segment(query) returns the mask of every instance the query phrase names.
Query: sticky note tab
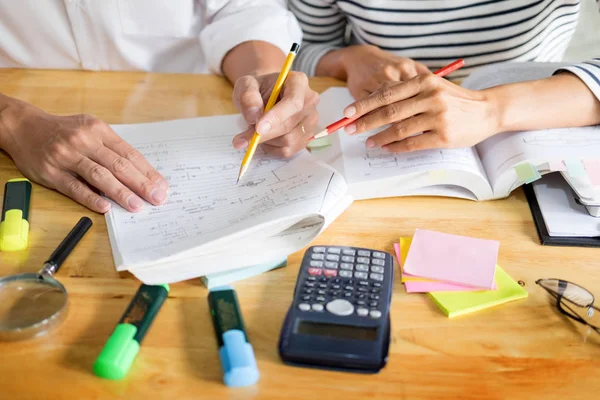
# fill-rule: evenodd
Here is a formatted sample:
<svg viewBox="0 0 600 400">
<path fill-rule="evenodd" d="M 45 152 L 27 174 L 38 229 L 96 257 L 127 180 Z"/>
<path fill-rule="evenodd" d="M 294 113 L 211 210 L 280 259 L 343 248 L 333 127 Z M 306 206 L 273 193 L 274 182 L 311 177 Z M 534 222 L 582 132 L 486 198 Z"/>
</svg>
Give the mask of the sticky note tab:
<svg viewBox="0 0 600 400">
<path fill-rule="evenodd" d="M 307 145 L 308 148 L 318 148 L 325 147 L 331 145 L 331 138 L 330 136 L 326 136 L 321 138 L 310 141 Z"/>
<path fill-rule="evenodd" d="M 499 241 L 475 238 L 419 229 L 414 235 L 409 253 L 404 264 L 404 271 L 412 275 L 452 283 L 476 287 L 483 289 L 492 289 L 494 285 L 494 278 L 499 248 Z"/>
<path fill-rule="evenodd" d="M 562 162 L 564 161 L 551 161 L 548 163 L 549 169 L 550 171 L 555 172 L 561 171 L 565 171 L 567 170 L 565 164 Z"/>
<path fill-rule="evenodd" d="M 430 170 L 428 173 L 429 177 L 429 181 L 432 183 L 436 183 L 441 182 L 445 180 L 447 176 L 447 174 L 445 170 Z"/>
<path fill-rule="evenodd" d="M 524 289 L 516 282 L 499 266 L 496 266 L 495 279 L 499 289 L 494 291 L 458 292 L 434 292 L 428 294 L 445 314 L 450 318 L 470 313 L 512 301 L 528 297 L 528 292 Z"/>
<path fill-rule="evenodd" d="M 523 163 L 515 166 L 514 168 L 518 176 L 520 182 L 525 183 L 530 183 L 542 177 L 541 176 L 535 167 L 530 163 Z"/>
<path fill-rule="evenodd" d="M 587 174 L 583 164 L 580 160 L 565 160 L 565 165 L 567 170 L 567 174 L 572 178 L 576 178 L 585 177 L 586 175 Z"/>
<path fill-rule="evenodd" d="M 584 160 L 584 165 L 591 183 L 595 186 L 600 186 L 600 160 Z"/>
</svg>

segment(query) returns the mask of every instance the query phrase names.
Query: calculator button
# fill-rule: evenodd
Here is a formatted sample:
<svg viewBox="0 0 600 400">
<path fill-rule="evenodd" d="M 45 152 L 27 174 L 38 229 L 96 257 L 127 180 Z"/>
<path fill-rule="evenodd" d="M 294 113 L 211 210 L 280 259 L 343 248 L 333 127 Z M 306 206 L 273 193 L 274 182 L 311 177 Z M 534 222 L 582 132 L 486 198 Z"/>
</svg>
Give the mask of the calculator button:
<svg viewBox="0 0 600 400">
<path fill-rule="evenodd" d="M 305 285 L 305 287 L 307 287 L 311 288 L 315 286 L 315 283 L 313 282 L 306 282 Z"/>
<path fill-rule="evenodd" d="M 324 310 L 324 306 L 322 304 L 318 304 L 318 303 L 316 304 L 312 304 L 312 310 L 317 311 L 319 312 Z"/>
<path fill-rule="evenodd" d="M 327 251 L 328 253 L 333 254 L 340 254 L 341 250 L 340 248 L 329 248 Z"/>
<path fill-rule="evenodd" d="M 309 268 L 308 271 L 309 274 L 312 275 L 321 275 L 322 271 L 321 269 L 317 268 Z"/>
<path fill-rule="evenodd" d="M 335 262 L 339 261 L 340 257 L 338 255 L 332 254 L 328 254 L 326 258 L 327 260 L 331 261 L 335 261 Z"/>
<path fill-rule="evenodd" d="M 304 293 L 308 294 L 312 294 L 314 291 L 314 289 L 306 288 L 304 289 Z"/>
<path fill-rule="evenodd" d="M 358 250 L 358 255 L 362 257 L 370 257 L 370 251 L 364 250 Z"/>
<path fill-rule="evenodd" d="M 352 272 L 350 271 L 342 270 L 339 272 L 339 276 L 342 277 L 352 277 Z"/>
<path fill-rule="evenodd" d="M 300 305 L 298 306 L 301 311 L 309 311 L 311 309 L 310 305 L 305 303 L 300 303 L 302 304 L 298 304 Z"/>
<path fill-rule="evenodd" d="M 337 269 L 338 267 L 338 263 L 336 262 L 325 262 L 325 267 L 331 269 Z"/>
<path fill-rule="evenodd" d="M 371 272 L 378 273 L 384 274 L 384 268 L 380 266 L 371 266 Z"/>
<path fill-rule="evenodd" d="M 317 294 L 320 295 L 325 295 L 326 293 L 326 291 L 324 290 L 317 290 Z"/>
<path fill-rule="evenodd" d="M 359 281 L 358 284 L 362 286 L 367 286 L 370 284 L 366 281 Z"/>
<path fill-rule="evenodd" d="M 338 284 L 334 284 L 333 286 L 332 284 L 332 289 L 337 290 L 338 290 L 342 287 Z"/>
<path fill-rule="evenodd" d="M 350 256 L 342 256 L 341 259 L 344 262 L 350 263 L 354 263 L 355 259 L 354 257 Z"/>
<path fill-rule="evenodd" d="M 334 291 L 332 294 L 333 297 L 338 297 L 340 294 L 340 292 L 338 291 Z"/>
<path fill-rule="evenodd" d="M 366 272 L 355 272 L 354 275 L 355 278 L 360 279 L 367 279 L 368 275 Z"/>
<path fill-rule="evenodd" d="M 370 291 L 373 293 L 379 293 L 380 291 L 380 289 L 379 288 L 375 288 Z"/>
<path fill-rule="evenodd" d="M 385 261 L 381 259 L 373 259 L 371 262 L 372 264 L 380 266 L 384 266 L 385 265 Z"/>
<path fill-rule="evenodd" d="M 319 302 L 325 302 L 326 298 L 325 300 L 325 297 L 321 296 L 317 296 L 315 300 Z"/>
<path fill-rule="evenodd" d="M 311 296 L 310 295 L 306 295 L 301 298 L 305 301 L 306 301 L 310 300 Z"/>
<path fill-rule="evenodd" d="M 378 282 L 375 282 L 371 285 L 376 288 L 381 288 L 382 284 Z"/>
<path fill-rule="evenodd" d="M 321 254 L 313 253 L 311 257 L 313 261 L 314 260 L 323 260 L 325 259 L 325 255 L 323 254 Z"/>
<path fill-rule="evenodd" d="M 328 282 L 329 279 L 327 277 L 323 277 L 319 279 L 319 281 L 324 283 Z"/>
<path fill-rule="evenodd" d="M 321 284 L 319 284 L 318 287 L 322 289 L 326 289 L 327 287 L 327 285 L 323 283 Z"/>
<path fill-rule="evenodd" d="M 357 264 L 355 269 L 358 271 L 368 272 L 369 270 L 369 269 L 368 265 L 364 264 Z"/>
<path fill-rule="evenodd" d="M 317 279 L 313 276 L 310 276 L 305 279 L 308 281 L 314 281 Z"/>
<path fill-rule="evenodd" d="M 371 301 L 369 304 L 370 307 L 376 307 L 378 306 L 378 302 L 376 301 Z"/>
<path fill-rule="evenodd" d="M 373 300 L 379 300 L 379 295 L 373 294 L 369 297 Z"/>
<path fill-rule="evenodd" d="M 313 253 L 324 253 L 325 251 L 325 247 L 315 247 L 312 249 Z"/>
<path fill-rule="evenodd" d="M 372 254 L 374 258 L 385 259 L 385 253 L 381 252 L 373 252 L 373 254 Z"/>
<path fill-rule="evenodd" d="M 314 261 L 314 260 L 310 262 L 310 266 L 312 267 L 316 267 L 319 268 L 323 267 L 323 261 Z"/>
<path fill-rule="evenodd" d="M 352 270 L 353 268 L 353 264 L 347 263 L 341 263 L 340 267 L 342 268 L 340 269 L 348 270 Z"/>
<path fill-rule="evenodd" d="M 363 300 L 361 299 L 366 299 L 367 295 L 366 297 L 366 294 L 359 294 L 357 297 L 357 298 Z"/>
<path fill-rule="evenodd" d="M 368 309 L 361 307 L 357 309 L 357 315 L 363 317 L 368 315 L 369 313 Z"/>
<path fill-rule="evenodd" d="M 340 283 L 341 281 L 341 279 L 339 278 L 337 278 L 332 281 L 335 283 Z"/>
<path fill-rule="evenodd" d="M 346 298 L 352 297 L 353 294 L 350 292 L 345 292 L 344 295 L 344 297 L 348 297 Z"/>
<path fill-rule="evenodd" d="M 330 269 L 326 269 L 325 271 L 324 269 L 324 275 L 328 277 L 333 277 L 337 276 L 337 271 L 335 270 Z"/>
<path fill-rule="evenodd" d="M 346 286 L 344 289 L 348 291 L 353 291 L 354 289 L 354 287 L 350 286 Z"/>
<path fill-rule="evenodd" d="M 359 305 L 363 306 L 367 304 L 366 303 L 364 300 L 359 300 L 355 303 L 358 305 Z"/>
<path fill-rule="evenodd" d="M 377 310 L 371 310 L 369 313 L 370 317 L 374 319 L 380 318 L 382 314 L 381 311 Z"/>
<path fill-rule="evenodd" d="M 379 281 L 383 281 L 384 276 L 381 274 L 375 273 L 371 273 L 368 278 Z"/>
<path fill-rule="evenodd" d="M 358 290 L 358 292 L 367 292 L 368 290 L 368 289 L 364 287 L 360 287 L 356 290 Z"/>
<path fill-rule="evenodd" d="M 343 249 L 342 252 L 342 254 L 346 255 L 353 256 L 356 254 L 356 251 L 352 249 Z"/>
<path fill-rule="evenodd" d="M 342 299 L 337 299 L 327 303 L 326 308 L 329 312 L 335 315 L 342 316 L 346 316 L 351 315 L 354 311 L 354 307 L 349 301 Z"/>
<path fill-rule="evenodd" d="M 357 257 L 356 260 L 357 263 L 368 264 L 370 260 L 368 257 Z"/>
</svg>

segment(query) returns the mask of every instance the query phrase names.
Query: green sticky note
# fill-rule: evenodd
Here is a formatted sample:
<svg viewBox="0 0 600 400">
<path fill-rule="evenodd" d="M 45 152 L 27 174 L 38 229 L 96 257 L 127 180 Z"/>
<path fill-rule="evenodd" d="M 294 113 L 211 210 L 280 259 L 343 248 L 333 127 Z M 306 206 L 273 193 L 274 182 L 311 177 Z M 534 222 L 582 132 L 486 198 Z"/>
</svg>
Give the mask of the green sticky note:
<svg viewBox="0 0 600 400">
<path fill-rule="evenodd" d="M 331 145 L 331 138 L 329 135 L 324 137 L 310 141 L 307 145 L 307 147 L 312 148 L 316 148 L 325 147 Z"/>
<path fill-rule="evenodd" d="M 542 177 L 541 176 L 535 167 L 530 163 L 523 163 L 514 167 L 520 181 L 524 183 L 530 183 Z"/>
<path fill-rule="evenodd" d="M 568 175 L 573 178 L 584 177 L 588 174 L 587 173 L 581 160 L 564 160 Z"/>
<path fill-rule="evenodd" d="M 461 292 L 432 292 L 428 294 L 445 314 L 450 318 L 470 313 L 516 300 L 528 297 L 528 292 L 515 281 L 499 266 L 496 266 L 495 281 L 497 286 L 497 290 L 492 290 Z"/>
</svg>

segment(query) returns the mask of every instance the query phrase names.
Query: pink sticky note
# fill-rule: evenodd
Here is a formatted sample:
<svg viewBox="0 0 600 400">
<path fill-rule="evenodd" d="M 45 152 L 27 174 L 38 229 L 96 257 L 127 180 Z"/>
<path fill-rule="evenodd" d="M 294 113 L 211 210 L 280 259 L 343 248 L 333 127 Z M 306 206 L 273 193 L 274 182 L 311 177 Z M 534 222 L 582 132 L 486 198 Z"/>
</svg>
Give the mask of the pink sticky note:
<svg viewBox="0 0 600 400">
<path fill-rule="evenodd" d="M 404 267 L 405 272 L 421 277 L 484 289 L 493 289 L 495 272 L 499 248 L 499 241 L 467 237 L 426 230 L 416 230 Z"/>
<path fill-rule="evenodd" d="M 600 160 L 584 160 L 584 165 L 588 175 L 591 183 L 595 186 L 600 186 Z"/>
<path fill-rule="evenodd" d="M 551 161 L 547 164 L 549 164 L 549 170 L 554 172 L 559 171 L 566 171 L 567 169 L 565 165 L 562 161 Z"/>
</svg>

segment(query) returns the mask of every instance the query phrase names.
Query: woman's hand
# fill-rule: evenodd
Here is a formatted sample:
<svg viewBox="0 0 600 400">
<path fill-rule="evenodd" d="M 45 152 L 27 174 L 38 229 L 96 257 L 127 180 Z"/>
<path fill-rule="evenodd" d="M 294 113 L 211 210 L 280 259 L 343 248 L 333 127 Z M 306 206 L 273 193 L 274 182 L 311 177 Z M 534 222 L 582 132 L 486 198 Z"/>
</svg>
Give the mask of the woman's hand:
<svg viewBox="0 0 600 400">
<path fill-rule="evenodd" d="M 436 148 L 453 148 L 470 147 L 499 132 L 499 119 L 496 104 L 486 91 L 474 91 L 463 88 L 433 74 L 421 74 L 408 81 L 399 83 L 387 83 L 371 95 L 348 106 L 343 113 L 349 118 L 359 118 L 344 130 L 349 134 L 356 135 L 391 123 L 388 128 L 370 137 L 365 144 L 370 148 L 380 147 L 384 150 L 392 152 L 406 152 Z"/>
<path fill-rule="evenodd" d="M 328 53 L 321 59 L 317 68 L 317 75 L 323 75 L 332 76 L 346 81 L 349 89 L 353 97 L 358 100 L 363 99 L 378 89 L 382 83 L 389 81 L 406 81 L 420 74 L 430 72 L 426 66 L 411 59 L 396 56 L 371 45 L 355 45 Z"/>
</svg>

